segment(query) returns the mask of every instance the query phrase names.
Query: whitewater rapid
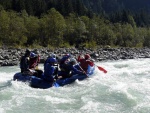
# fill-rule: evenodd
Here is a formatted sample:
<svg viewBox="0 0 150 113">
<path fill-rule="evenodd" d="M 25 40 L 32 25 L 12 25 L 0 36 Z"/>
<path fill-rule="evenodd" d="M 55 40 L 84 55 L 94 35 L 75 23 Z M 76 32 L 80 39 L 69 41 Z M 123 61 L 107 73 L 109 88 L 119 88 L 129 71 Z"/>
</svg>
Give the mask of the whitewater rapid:
<svg viewBox="0 0 150 113">
<path fill-rule="evenodd" d="M 20 71 L 19 66 L 5 67 L 0 67 L 0 113 L 56 113 L 60 112 L 61 113 L 148 113 L 150 110 L 150 73 L 150 59 L 134 59 L 132 60 L 126 60 L 110 61 L 96 62 L 97 65 L 102 67 L 108 71 L 106 74 L 96 68 L 94 76 L 83 81 L 76 81 L 75 83 L 62 87 L 57 88 L 53 87 L 48 89 L 35 89 L 28 86 L 29 85 L 21 82 L 12 81 L 13 76 L 16 72 Z M 41 63 L 40 68 L 43 69 L 43 65 Z"/>
</svg>

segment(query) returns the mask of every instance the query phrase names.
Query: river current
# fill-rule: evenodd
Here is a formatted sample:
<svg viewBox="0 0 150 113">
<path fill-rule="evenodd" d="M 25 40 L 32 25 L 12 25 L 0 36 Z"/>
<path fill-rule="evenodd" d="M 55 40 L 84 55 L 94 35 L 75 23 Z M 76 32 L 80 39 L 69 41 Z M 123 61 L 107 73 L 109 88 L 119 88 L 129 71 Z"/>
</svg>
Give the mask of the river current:
<svg viewBox="0 0 150 113">
<path fill-rule="evenodd" d="M 96 65 L 102 67 L 109 72 L 105 74 L 97 68 L 96 69 L 93 77 L 87 79 L 82 81 L 75 81 L 75 83 L 61 87 L 56 88 L 54 87 L 47 89 L 37 89 L 29 87 L 27 83 L 18 82 L 16 81 L 12 81 L 13 76 L 16 72 L 20 71 L 19 66 L 5 67 L 0 67 L 0 113 L 149 113 L 150 111 L 150 59 L 133 59 L 129 60 L 107 61 L 100 62 L 96 62 Z M 41 63 L 40 68 L 43 69 L 43 65 Z"/>
</svg>

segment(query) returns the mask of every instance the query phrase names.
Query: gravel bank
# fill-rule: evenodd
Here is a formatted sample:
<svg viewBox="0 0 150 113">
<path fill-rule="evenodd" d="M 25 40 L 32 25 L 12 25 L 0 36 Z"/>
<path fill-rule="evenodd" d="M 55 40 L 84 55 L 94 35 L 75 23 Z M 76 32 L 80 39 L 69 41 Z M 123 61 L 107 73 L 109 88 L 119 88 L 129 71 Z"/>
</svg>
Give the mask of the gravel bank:
<svg viewBox="0 0 150 113">
<path fill-rule="evenodd" d="M 84 54 L 85 53 L 89 53 L 93 59 L 95 59 L 97 61 L 117 60 L 124 59 L 128 59 L 145 58 L 150 58 L 150 48 L 106 48 L 90 49 L 82 48 L 84 49 L 68 48 L 59 48 L 54 50 L 45 48 L 40 48 L 42 49 L 29 49 L 32 51 L 37 50 L 41 58 L 41 63 L 43 63 L 48 56 L 52 53 L 55 53 L 60 59 L 63 54 L 69 53 L 73 56 L 77 57 L 80 53 Z M 4 48 L 0 48 L 0 66 L 12 66 L 19 65 L 20 59 L 21 56 L 24 55 L 26 49 L 20 49 Z"/>
</svg>

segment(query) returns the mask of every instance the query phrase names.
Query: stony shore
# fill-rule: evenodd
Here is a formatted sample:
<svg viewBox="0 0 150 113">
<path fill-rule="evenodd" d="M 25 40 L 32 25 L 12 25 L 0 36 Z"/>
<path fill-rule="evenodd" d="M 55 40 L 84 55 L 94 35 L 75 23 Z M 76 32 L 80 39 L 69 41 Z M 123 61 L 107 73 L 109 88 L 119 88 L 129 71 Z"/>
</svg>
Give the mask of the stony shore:
<svg viewBox="0 0 150 113">
<path fill-rule="evenodd" d="M 68 53 L 69 53 L 73 56 L 77 57 L 80 54 L 89 53 L 93 59 L 95 59 L 97 61 L 117 60 L 124 59 L 128 59 L 145 58 L 150 58 L 150 48 L 104 48 L 92 49 L 88 49 L 82 48 L 84 49 L 68 48 L 60 48 L 53 50 L 45 48 L 40 48 L 42 49 L 30 49 L 31 51 L 36 50 L 37 50 L 41 58 L 41 63 L 44 63 L 45 59 L 52 53 L 54 53 L 59 57 L 61 58 L 62 55 Z M 20 61 L 20 57 L 23 55 L 24 55 L 26 49 L 20 49 L 4 48 L 0 48 L 0 66 L 13 66 L 18 65 Z"/>
</svg>

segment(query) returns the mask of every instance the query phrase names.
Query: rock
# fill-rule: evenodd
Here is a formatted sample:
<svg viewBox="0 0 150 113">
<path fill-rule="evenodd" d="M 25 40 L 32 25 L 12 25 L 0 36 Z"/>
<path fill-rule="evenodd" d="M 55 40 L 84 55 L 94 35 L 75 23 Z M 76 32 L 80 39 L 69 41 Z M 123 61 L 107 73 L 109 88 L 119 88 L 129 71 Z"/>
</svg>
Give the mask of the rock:
<svg viewBox="0 0 150 113">
<path fill-rule="evenodd" d="M 35 51 L 36 53 L 40 55 L 41 59 L 40 63 L 44 63 L 46 58 L 52 53 L 54 53 L 58 56 L 59 60 L 64 54 L 70 53 L 73 56 L 77 58 L 79 54 L 85 54 L 87 53 L 91 55 L 92 59 L 97 60 L 95 61 L 112 60 L 127 59 L 144 58 L 150 58 L 150 48 L 111 48 L 109 47 L 93 49 L 88 49 L 84 47 L 85 48 L 80 49 L 72 48 L 57 48 L 54 50 L 46 48 L 36 49 L 36 48 L 30 51 Z M 1 48 L 0 51 L 0 66 L 9 66 L 18 65 L 20 61 L 21 56 L 24 55 L 26 49 L 18 49 L 8 48 Z"/>
</svg>

